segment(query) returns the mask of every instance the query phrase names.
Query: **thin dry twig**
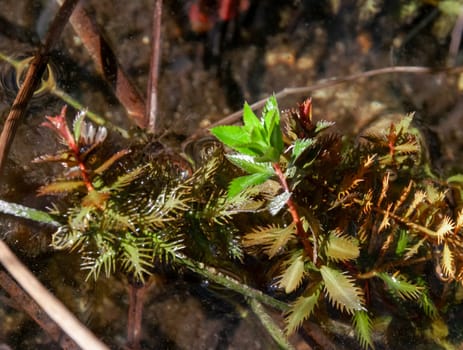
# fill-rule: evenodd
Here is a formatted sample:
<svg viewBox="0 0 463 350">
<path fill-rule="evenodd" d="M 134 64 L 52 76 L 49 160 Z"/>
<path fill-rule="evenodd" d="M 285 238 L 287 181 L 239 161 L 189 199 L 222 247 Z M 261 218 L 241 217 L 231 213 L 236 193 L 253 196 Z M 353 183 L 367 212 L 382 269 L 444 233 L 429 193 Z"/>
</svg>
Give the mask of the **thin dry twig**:
<svg viewBox="0 0 463 350">
<path fill-rule="evenodd" d="M 150 72 L 148 86 L 146 116 L 148 127 L 148 131 L 154 134 L 157 129 L 158 99 L 158 91 L 159 71 L 161 56 L 161 24 L 163 1 L 161 0 L 154 0 L 154 2 L 152 32 L 152 48 L 150 64 Z"/>
<path fill-rule="evenodd" d="M 45 330 L 52 340 L 56 342 L 62 349 L 69 350 L 76 350 L 80 349 L 76 342 L 61 330 L 59 326 L 36 304 L 5 271 L 0 271 L 0 285 L 11 297 L 15 306 L 24 311 L 44 330 Z"/>
<path fill-rule="evenodd" d="M 285 88 L 274 95 L 277 99 L 292 95 L 306 94 L 313 91 L 331 87 L 341 84 L 361 79 L 368 78 L 379 75 L 398 73 L 421 74 L 437 74 L 441 73 L 454 74 L 458 74 L 463 72 L 463 66 L 454 67 L 436 68 L 416 66 L 396 66 L 392 67 L 388 67 L 357 73 L 343 77 L 334 77 L 322 80 L 310 86 L 301 87 Z M 243 110 L 239 110 L 216 122 L 209 126 L 209 128 L 220 125 L 233 124 L 240 120 Z M 254 110 L 263 107 L 268 98 L 264 98 L 249 106 Z"/>
<path fill-rule="evenodd" d="M 63 331 L 71 337 L 82 349 L 89 350 L 106 350 L 109 348 L 100 341 L 97 337 L 81 324 L 75 316 L 67 310 L 65 306 L 48 291 L 36 278 L 17 258 L 12 252 L 4 241 L 0 240 L 0 262 L 5 268 L 22 287 L 37 303 Z"/>
<path fill-rule="evenodd" d="M 44 45 L 40 47 L 32 60 L 23 83 L 20 88 L 11 108 L 8 116 L 5 122 L 0 138 L 0 175 L 2 171 L 18 126 L 26 112 L 27 106 L 42 77 L 43 73 L 47 66 L 49 57 L 49 53 L 51 49 L 56 43 L 71 14 L 79 0 L 66 0 L 60 8 L 52 23 L 47 35 Z"/>
<path fill-rule="evenodd" d="M 81 2 L 76 8 L 70 19 L 71 24 L 92 58 L 100 72 L 112 87 L 116 96 L 127 112 L 130 118 L 141 128 L 146 128 L 147 124 L 145 117 L 145 103 L 140 94 L 123 69 L 108 42 L 103 36 L 95 20 L 90 17 L 85 10 Z M 59 4 L 63 0 L 57 0 Z"/>
</svg>

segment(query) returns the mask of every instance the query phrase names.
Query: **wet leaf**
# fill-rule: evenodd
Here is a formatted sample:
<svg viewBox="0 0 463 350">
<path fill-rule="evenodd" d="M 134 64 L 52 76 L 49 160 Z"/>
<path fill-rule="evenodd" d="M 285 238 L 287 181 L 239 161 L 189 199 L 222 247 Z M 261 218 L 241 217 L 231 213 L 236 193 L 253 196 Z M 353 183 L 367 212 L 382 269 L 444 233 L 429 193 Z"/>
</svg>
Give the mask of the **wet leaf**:
<svg viewBox="0 0 463 350">
<path fill-rule="evenodd" d="M 50 224 L 54 226 L 59 226 L 60 224 L 53 219 L 48 213 L 32 208 L 31 208 L 18 204 L 4 201 L 0 199 L 0 213 L 11 215 L 21 218 L 43 223 Z"/>
<path fill-rule="evenodd" d="M 291 305 L 290 310 L 287 314 L 285 319 L 286 323 L 286 333 L 289 335 L 293 334 L 300 326 L 300 325 L 312 315 L 317 304 L 318 303 L 321 290 L 321 286 L 318 286 L 313 293 L 307 296 L 303 295 L 297 298 L 295 302 Z"/>
<path fill-rule="evenodd" d="M 407 281 L 404 277 L 399 274 L 390 275 L 386 273 L 380 273 L 376 275 L 383 280 L 388 288 L 392 293 L 397 295 L 403 299 L 408 299 L 412 300 L 420 298 L 422 287 L 411 283 Z"/>
<path fill-rule="evenodd" d="M 351 314 L 364 309 L 364 299 L 362 290 L 356 286 L 352 277 L 337 270 L 324 265 L 320 269 L 321 274 L 325 285 L 325 291 L 332 305 L 340 310 Z"/>
<path fill-rule="evenodd" d="M 273 198 L 268 205 L 268 209 L 271 215 L 273 216 L 277 215 L 280 211 L 284 207 L 291 196 L 291 193 L 286 191 L 282 193 Z"/>
</svg>

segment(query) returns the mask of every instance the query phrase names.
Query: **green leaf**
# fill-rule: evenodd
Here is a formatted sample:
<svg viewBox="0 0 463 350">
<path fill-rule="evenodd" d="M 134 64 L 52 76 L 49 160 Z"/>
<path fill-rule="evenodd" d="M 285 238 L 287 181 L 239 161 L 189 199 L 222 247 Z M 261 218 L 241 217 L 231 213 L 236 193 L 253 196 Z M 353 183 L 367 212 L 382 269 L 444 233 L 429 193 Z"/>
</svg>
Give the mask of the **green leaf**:
<svg viewBox="0 0 463 350">
<path fill-rule="evenodd" d="M 375 348 L 372 339 L 372 323 L 371 319 L 366 311 L 361 310 L 354 313 L 353 320 L 353 325 L 361 347 L 365 349 L 370 348 Z"/>
<path fill-rule="evenodd" d="M 250 155 L 255 156 L 259 154 L 245 146 L 251 144 L 251 138 L 249 134 L 242 127 L 238 126 L 217 126 L 210 130 L 213 135 L 219 139 L 222 143 L 231 148 L 239 152 Z"/>
<path fill-rule="evenodd" d="M 304 259 L 302 250 L 294 253 L 286 264 L 285 269 L 283 273 L 279 282 L 279 287 L 284 288 L 286 293 L 288 294 L 295 290 L 298 286 L 302 283 L 304 274 Z"/>
<path fill-rule="evenodd" d="M 320 284 L 311 295 L 307 296 L 303 295 L 297 298 L 295 302 L 291 306 L 289 311 L 286 315 L 285 322 L 286 320 L 286 333 L 289 335 L 293 334 L 300 326 L 304 321 L 310 317 L 314 310 L 319 300 L 321 289 Z"/>
<path fill-rule="evenodd" d="M 320 268 L 320 270 L 325 286 L 325 291 L 328 296 L 331 303 L 337 308 L 350 314 L 353 314 L 357 311 L 363 310 L 364 299 L 362 290 L 354 284 L 353 278 L 345 273 L 342 273 L 325 265 Z"/>
<path fill-rule="evenodd" d="M 74 139 L 77 141 L 75 142 L 79 142 L 81 134 L 82 129 L 82 125 L 84 122 L 84 121 L 86 114 L 84 111 L 80 111 L 76 116 L 73 123 L 73 127 Z"/>
<path fill-rule="evenodd" d="M 355 259 L 359 256 L 360 252 L 358 241 L 351 237 L 345 236 L 335 233 L 331 232 L 328 239 L 327 247 L 325 252 L 328 259 L 335 261 L 343 261 Z"/>
<path fill-rule="evenodd" d="M 399 237 L 397 242 L 396 251 L 395 251 L 398 256 L 402 256 L 405 252 L 407 248 L 409 241 L 409 235 L 407 230 L 402 229 L 400 232 Z"/>
<path fill-rule="evenodd" d="M 231 154 L 226 156 L 228 160 L 238 167 L 251 174 L 258 173 L 265 173 L 271 176 L 275 173 L 271 163 L 265 162 L 257 162 L 254 157 L 246 155 L 240 154 Z"/>
<path fill-rule="evenodd" d="M 129 233 L 128 232 L 121 242 L 121 266 L 123 270 L 129 273 L 139 281 L 144 282 L 145 275 L 149 275 L 149 270 L 153 264 L 153 258 L 152 251 L 149 247 L 149 238 L 147 237 L 136 238 Z"/>
<path fill-rule="evenodd" d="M 294 144 L 292 151 L 292 162 L 295 162 L 304 151 L 309 147 L 315 143 L 315 141 L 316 140 L 308 138 L 310 139 L 297 139 Z"/>
<path fill-rule="evenodd" d="M 264 127 L 267 139 L 267 144 L 275 150 L 268 154 L 273 157 L 269 159 L 273 162 L 277 162 L 279 159 L 279 157 L 283 151 L 284 146 L 282 132 L 280 126 L 280 115 L 277 102 L 274 95 L 267 100 L 266 104 L 263 109 Z"/>
<path fill-rule="evenodd" d="M 19 204 L 7 202 L 0 199 L 0 213 L 11 215 L 21 218 L 30 220 L 55 226 L 60 226 L 60 224 L 51 217 L 48 213 L 35 209 L 24 206 Z"/>
<path fill-rule="evenodd" d="M 257 173 L 249 175 L 240 177 L 233 179 L 229 185 L 228 192 L 228 198 L 232 198 L 249 187 L 263 183 L 271 177 L 271 174 L 265 173 Z"/>
<path fill-rule="evenodd" d="M 447 180 L 448 183 L 458 183 L 463 184 L 463 174 L 455 174 L 457 175 L 450 176 Z"/>
<path fill-rule="evenodd" d="M 431 297 L 429 296 L 428 291 L 429 289 L 425 287 L 419 298 L 418 302 L 419 302 L 420 306 L 423 310 L 426 315 L 427 316 L 431 318 L 437 318 L 439 314 L 438 310 Z"/>
<path fill-rule="evenodd" d="M 243 111 L 243 118 L 244 126 L 245 130 L 249 131 L 250 135 L 253 129 L 263 129 L 263 127 L 261 123 L 247 102 L 244 104 Z"/>
<path fill-rule="evenodd" d="M 411 283 L 407 281 L 403 276 L 394 274 L 392 276 L 386 273 L 378 273 L 377 276 L 383 280 L 390 291 L 394 294 L 402 298 L 403 299 L 407 299 L 414 300 L 419 298 L 422 292 L 423 288 L 417 285 Z"/>
<path fill-rule="evenodd" d="M 315 133 L 319 133 L 324 130 L 334 125 L 335 123 L 330 121 L 322 120 L 316 123 Z"/>
</svg>

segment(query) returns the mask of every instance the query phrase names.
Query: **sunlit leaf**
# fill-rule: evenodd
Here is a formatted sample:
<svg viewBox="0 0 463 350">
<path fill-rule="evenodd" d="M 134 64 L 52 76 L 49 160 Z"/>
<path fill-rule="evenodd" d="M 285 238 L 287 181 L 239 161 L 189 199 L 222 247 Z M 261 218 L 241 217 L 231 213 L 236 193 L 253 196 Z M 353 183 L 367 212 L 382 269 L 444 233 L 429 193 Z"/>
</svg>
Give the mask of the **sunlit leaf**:
<svg viewBox="0 0 463 350">
<path fill-rule="evenodd" d="M 250 233 L 246 234 L 243 238 L 243 246 L 245 247 L 262 246 L 263 251 L 271 258 L 275 256 L 287 243 L 295 234 L 295 226 L 293 223 L 285 227 L 276 226 L 260 227 L 255 229 Z"/>
<path fill-rule="evenodd" d="M 325 253 L 328 259 L 335 261 L 344 261 L 348 260 L 355 259 L 359 256 L 360 250 L 358 241 L 351 237 L 340 235 L 339 233 L 335 233 L 331 232 L 329 236 L 327 245 Z"/>
<path fill-rule="evenodd" d="M 354 313 L 353 320 L 353 325 L 358 339 L 360 344 L 363 349 L 374 348 L 372 337 L 372 331 L 373 327 L 371 319 L 366 311 L 361 310 Z"/>
<path fill-rule="evenodd" d="M 244 131 L 241 126 L 219 126 L 215 127 L 210 130 L 213 135 L 218 138 L 221 142 L 227 146 L 244 154 L 255 156 L 259 154 L 253 150 L 242 146 L 245 145 L 250 145 L 251 141 L 250 135 Z"/>
<path fill-rule="evenodd" d="M 257 162 L 254 157 L 246 155 L 240 154 L 231 154 L 227 155 L 227 159 L 235 165 L 239 167 L 247 172 L 251 174 L 258 173 L 266 173 L 270 175 L 274 175 L 274 171 L 271 163 Z"/>
<path fill-rule="evenodd" d="M 246 131 L 250 133 L 251 130 L 256 129 L 263 129 L 263 126 L 247 102 L 245 102 L 243 109 L 243 117 L 244 127 Z"/>
<path fill-rule="evenodd" d="M 286 315 L 286 331 L 288 335 L 292 334 L 299 328 L 301 324 L 311 316 L 319 300 L 321 290 L 321 286 L 318 286 L 313 293 L 307 296 L 303 295 L 297 298 L 296 300 L 291 306 L 289 311 Z"/>
<path fill-rule="evenodd" d="M 284 271 L 279 282 L 279 287 L 284 288 L 286 293 L 290 293 L 296 289 L 302 283 L 304 275 L 304 258 L 302 250 L 292 254 L 291 258 L 287 261 L 284 267 Z"/>
<path fill-rule="evenodd" d="M 446 235 L 452 232 L 455 226 L 455 224 L 451 218 L 447 216 L 445 216 L 441 222 L 436 232 L 438 243 L 439 244 L 441 243 L 445 235 Z"/>
<path fill-rule="evenodd" d="M 403 277 L 399 274 L 390 275 L 386 273 L 380 273 L 376 275 L 383 280 L 388 288 L 393 294 L 397 295 L 403 299 L 415 300 L 419 298 L 421 294 L 422 287 L 409 282 Z"/>
<path fill-rule="evenodd" d="M 270 161 L 274 162 L 278 161 L 278 157 L 283 151 L 284 146 L 283 141 L 282 132 L 280 126 L 280 115 L 277 102 L 275 96 L 272 96 L 267 100 L 263 110 L 264 128 L 266 133 L 267 139 L 267 143 L 271 148 L 275 149 L 275 154 L 271 155 Z"/>
<path fill-rule="evenodd" d="M 295 162 L 306 149 L 311 146 L 315 143 L 315 139 L 297 139 L 294 143 L 294 145 L 292 151 L 292 162 Z"/>
<path fill-rule="evenodd" d="M 257 173 L 249 175 L 240 177 L 233 179 L 229 186 L 228 191 L 228 198 L 232 198 L 241 192 L 248 188 L 252 186 L 261 184 L 268 180 L 272 175 L 268 173 Z"/>
<path fill-rule="evenodd" d="M 320 269 L 321 274 L 325 285 L 325 292 L 333 306 L 352 315 L 357 311 L 363 310 L 364 299 L 362 290 L 356 286 L 352 277 L 337 270 L 324 265 Z"/>
<path fill-rule="evenodd" d="M 278 214 L 283 207 L 284 207 L 291 196 L 291 193 L 285 191 L 278 195 L 273 198 L 270 202 L 267 207 L 270 213 L 270 214 L 274 216 Z"/>
</svg>

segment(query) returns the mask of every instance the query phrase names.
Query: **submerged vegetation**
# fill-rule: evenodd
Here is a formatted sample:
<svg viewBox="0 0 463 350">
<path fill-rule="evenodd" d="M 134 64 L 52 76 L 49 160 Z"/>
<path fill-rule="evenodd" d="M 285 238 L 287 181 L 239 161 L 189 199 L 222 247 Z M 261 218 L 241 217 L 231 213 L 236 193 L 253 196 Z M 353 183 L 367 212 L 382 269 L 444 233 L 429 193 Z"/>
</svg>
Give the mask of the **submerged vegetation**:
<svg viewBox="0 0 463 350">
<path fill-rule="evenodd" d="M 59 227 L 53 236 L 52 247 L 78 251 L 90 278 L 122 271 L 133 281 L 144 282 L 150 274 L 162 273 L 166 267 L 177 269 L 187 268 L 246 297 L 283 311 L 285 316 L 285 334 L 292 334 L 310 319 L 325 325 L 336 320 L 350 320 L 362 348 L 373 348 L 375 344 L 374 332 L 392 328 L 395 320 L 410 319 L 416 326 L 415 332 L 444 347 L 451 348 L 448 325 L 449 312 L 458 300 L 463 282 L 462 237 L 463 222 L 462 193 L 462 176 L 444 178 L 432 163 L 426 141 L 410 115 L 382 130 L 367 130 L 356 140 L 333 131 L 333 123 L 313 118 L 311 99 L 307 99 L 296 109 L 280 112 L 275 97 L 270 97 L 259 119 L 245 103 L 242 126 L 218 126 L 210 131 L 221 143 L 211 139 L 197 141 L 195 153 L 184 157 L 173 154 L 156 144 L 138 144 L 109 153 L 104 143 L 108 133 L 104 127 L 96 127 L 85 120 L 85 113 L 78 113 L 70 129 L 66 121 L 66 108 L 43 124 L 58 135 L 64 148 L 56 154 L 39 157 L 38 162 L 59 162 L 65 167 L 62 175 L 39 189 L 39 194 L 57 196 L 49 220 L 40 215 L 40 222 L 51 222 Z M 37 211 L 17 210 L 12 204 L 1 211 L 36 220 Z M 273 324 L 267 327 L 281 347 L 292 347 Z"/>
</svg>

